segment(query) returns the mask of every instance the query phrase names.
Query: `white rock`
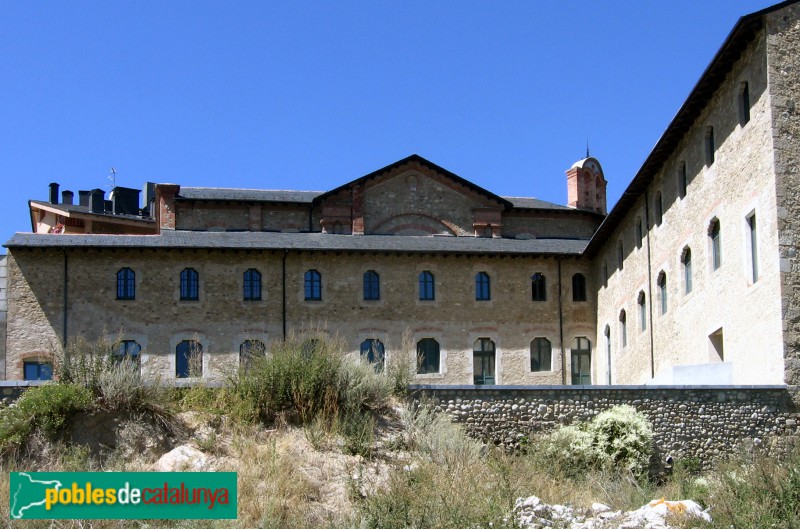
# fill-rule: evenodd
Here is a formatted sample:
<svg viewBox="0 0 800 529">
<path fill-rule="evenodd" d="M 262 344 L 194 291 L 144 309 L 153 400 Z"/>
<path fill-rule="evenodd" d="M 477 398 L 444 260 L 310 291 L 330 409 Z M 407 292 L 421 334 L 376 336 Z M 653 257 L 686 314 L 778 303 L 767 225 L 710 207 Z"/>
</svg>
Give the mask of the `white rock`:
<svg viewBox="0 0 800 529">
<path fill-rule="evenodd" d="M 203 471 L 208 470 L 210 461 L 208 456 L 196 448 L 188 445 L 180 445 L 162 456 L 155 465 L 157 471 L 165 472 L 182 471 Z"/>
</svg>

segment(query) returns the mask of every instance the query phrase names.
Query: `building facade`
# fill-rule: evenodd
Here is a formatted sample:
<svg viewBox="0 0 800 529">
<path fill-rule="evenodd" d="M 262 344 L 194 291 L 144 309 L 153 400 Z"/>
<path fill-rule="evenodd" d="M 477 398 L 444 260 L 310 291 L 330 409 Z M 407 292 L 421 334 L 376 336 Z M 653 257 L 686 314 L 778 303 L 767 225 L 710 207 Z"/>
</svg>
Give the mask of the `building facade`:
<svg viewBox="0 0 800 529">
<path fill-rule="evenodd" d="M 526 198 L 498 196 L 415 154 L 327 192 L 197 188 L 168 183 L 147 187 L 142 209 L 137 190 L 115 189 L 112 201 L 81 191 L 89 202 L 77 205 L 51 185 L 49 202 L 31 201 L 32 234 L 17 234 L 9 241 L 6 376 L 12 379 L 42 373 L 52 352 L 77 336 L 113 335 L 120 340 L 119 352 L 138 355 L 145 371 L 178 376 L 214 377 L 294 333 L 310 341 L 335 332 L 353 353 L 381 363 L 403 356 L 415 365 L 418 382 L 449 384 L 800 384 L 800 267 L 796 255 L 800 213 L 798 78 L 800 63 L 800 6 L 793 0 L 741 18 L 615 207 L 606 213 L 606 179 L 596 158 L 581 159 L 567 171 L 567 206 Z"/>
</svg>

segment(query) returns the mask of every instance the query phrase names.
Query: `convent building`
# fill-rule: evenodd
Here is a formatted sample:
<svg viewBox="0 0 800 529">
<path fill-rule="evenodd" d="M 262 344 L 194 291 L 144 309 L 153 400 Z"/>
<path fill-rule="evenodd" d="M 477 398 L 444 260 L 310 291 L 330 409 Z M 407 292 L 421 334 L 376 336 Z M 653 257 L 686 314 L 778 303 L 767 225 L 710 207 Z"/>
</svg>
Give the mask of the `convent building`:
<svg viewBox="0 0 800 529">
<path fill-rule="evenodd" d="M 589 156 L 566 170 L 567 205 L 559 205 L 531 198 L 500 196 L 415 154 L 324 192 L 190 187 L 176 184 L 147 184 L 143 190 L 116 187 L 107 200 L 102 190 L 62 191 L 52 183 L 47 201 L 30 201 L 31 233 L 17 233 L 6 243 L 7 259 L 0 266 L 0 325 L 0 359 L 7 380 L 48 378 L 52 352 L 77 337 L 118 336 L 117 354 L 137 357 L 144 371 L 174 377 L 216 377 L 293 333 L 312 342 L 327 333 L 338 335 L 352 352 L 379 366 L 403 355 L 413 364 L 417 383 L 466 385 L 709 384 L 800 384 L 800 262 L 797 255 L 800 214 L 800 4 L 793 0 L 741 17 L 611 212 L 606 211 L 606 180 L 599 161 Z M 191 358 L 199 359 L 199 370 L 189 370 Z"/>
</svg>

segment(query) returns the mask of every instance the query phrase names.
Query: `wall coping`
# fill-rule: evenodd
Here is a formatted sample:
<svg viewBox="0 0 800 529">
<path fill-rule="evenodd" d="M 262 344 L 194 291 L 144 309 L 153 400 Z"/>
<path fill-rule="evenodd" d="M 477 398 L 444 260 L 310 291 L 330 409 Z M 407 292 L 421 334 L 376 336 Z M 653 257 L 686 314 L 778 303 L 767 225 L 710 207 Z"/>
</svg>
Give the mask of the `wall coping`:
<svg viewBox="0 0 800 529">
<path fill-rule="evenodd" d="M 601 386 L 591 385 L 453 385 L 431 384 L 410 384 L 408 390 L 413 391 L 431 390 L 435 391 L 450 390 L 493 391 L 509 392 L 520 391 L 546 391 L 559 390 L 604 391 L 620 390 L 639 391 L 672 390 L 786 390 L 789 386 L 784 384 L 770 385 L 605 385 Z"/>
</svg>

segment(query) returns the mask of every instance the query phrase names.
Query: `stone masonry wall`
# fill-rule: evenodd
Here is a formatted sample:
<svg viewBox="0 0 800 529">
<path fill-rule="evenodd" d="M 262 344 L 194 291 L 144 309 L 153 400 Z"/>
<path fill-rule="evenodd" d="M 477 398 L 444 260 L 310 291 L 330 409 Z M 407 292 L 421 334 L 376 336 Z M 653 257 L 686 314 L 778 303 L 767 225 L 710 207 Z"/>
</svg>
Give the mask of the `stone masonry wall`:
<svg viewBox="0 0 800 529">
<path fill-rule="evenodd" d="M 596 355 L 595 373 L 608 373 L 608 357 L 612 358 L 610 369 L 613 384 L 643 384 L 654 376 L 671 376 L 673 366 L 726 362 L 733 384 L 780 384 L 784 382 L 784 358 L 781 324 L 778 221 L 776 216 L 775 181 L 770 93 L 773 76 L 768 77 L 767 38 L 764 31 L 757 34 L 685 135 L 615 231 L 595 261 L 598 284 L 598 346 L 610 354 Z M 715 218 L 720 225 L 721 265 L 714 269 L 709 228 Z M 750 120 L 740 119 L 738 104 L 744 82 L 749 87 Z M 750 233 L 747 219 L 756 217 L 757 275 L 754 281 Z M 712 126 L 715 148 L 713 162 L 705 156 L 706 134 Z M 691 257 L 691 289 L 687 283 L 683 258 L 689 250 Z M 722 339 L 722 355 L 714 346 L 711 336 Z M 680 178 L 685 168 L 687 183 L 685 194 L 681 188 Z M 659 284 L 659 277 L 665 277 L 665 303 Z M 664 209 L 661 220 L 657 215 L 659 195 Z M 644 300 L 645 321 L 642 325 L 640 300 Z M 625 313 L 625 337 L 620 316 Z M 619 262 L 620 245 L 624 262 Z"/>
<path fill-rule="evenodd" d="M 445 412 L 454 422 L 462 424 L 471 436 L 494 444 L 516 447 L 525 440 L 535 449 L 535 437 L 563 425 L 587 421 L 600 412 L 617 405 L 629 404 L 644 414 L 653 426 L 656 457 L 662 461 L 671 456 L 676 460 L 683 458 L 697 458 L 707 468 L 720 458 L 747 447 L 758 446 L 779 449 L 799 436 L 800 410 L 793 405 L 784 386 L 719 386 L 715 387 L 675 386 L 536 387 L 497 387 L 482 389 L 471 387 L 411 386 L 412 397 L 419 400 L 430 399 L 437 410 Z"/>
<path fill-rule="evenodd" d="M 6 338 L 7 338 L 6 324 L 7 320 L 7 274 L 6 255 L 0 256 L 0 379 L 5 379 Z"/>
<path fill-rule="evenodd" d="M 800 115 L 797 96 L 800 92 L 800 6 L 793 5 L 767 15 L 768 72 L 772 113 L 772 137 L 774 145 L 779 244 L 780 274 L 782 297 L 782 316 L 786 383 L 797 388 L 800 384 L 800 259 L 797 251 L 800 238 Z"/>
<path fill-rule="evenodd" d="M 562 283 L 559 304 L 558 259 L 551 257 L 470 256 L 337 252 L 288 252 L 273 251 L 84 249 L 55 250 L 18 248 L 9 254 L 9 294 L 7 379 L 21 379 L 24 359 L 41 358 L 57 348 L 65 335 L 69 341 L 77 337 L 135 340 L 140 346 L 143 369 L 169 377 L 175 376 L 175 348 L 181 340 L 197 340 L 203 345 L 203 377 L 220 377 L 227 366 L 237 366 L 239 347 L 245 340 L 282 341 L 285 315 L 287 332 L 306 338 L 337 335 L 355 355 L 364 341 L 378 338 L 385 345 L 387 363 L 396 355 L 407 355 L 412 366 L 416 359 L 415 343 L 424 338 L 434 338 L 440 345 L 440 371 L 417 376 L 420 381 L 442 384 L 469 384 L 474 380 L 473 345 L 478 338 L 488 338 L 495 343 L 497 384 L 562 384 L 562 366 L 570 373 L 571 345 L 577 337 L 585 337 L 593 345 L 596 307 L 592 296 L 585 301 L 573 301 L 571 277 L 576 273 L 588 274 L 588 264 L 572 257 L 560 260 Z M 531 372 L 530 344 L 537 337 L 546 338 L 553 347 L 550 370 Z M 135 300 L 116 300 L 116 273 L 125 266 L 135 273 Z M 262 300 L 243 301 L 243 273 L 252 267 L 262 273 Z M 199 300 L 180 300 L 180 272 L 191 266 L 199 275 Z M 363 273 L 372 269 L 380 275 L 380 300 L 363 300 Z M 417 276 L 426 269 L 435 276 L 435 300 L 419 301 Z M 304 272 L 317 269 L 321 276 L 321 300 L 305 300 Z M 475 300 L 475 274 L 486 271 L 491 280 L 491 300 Z M 547 300 L 531 300 L 531 276 L 540 271 L 547 279 Z M 65 300 L 69 311 L 66 331 L 63 317 Z M 404 347 L 404 332 L 411 340 L 411 348 Z M 284 313 L 283 266 L 286 270 Z M 563 319 L 563 330 L 559 325 L 559 305 Z M 587 293 L 595 287 L 588 281 Z"/>
</svg>

